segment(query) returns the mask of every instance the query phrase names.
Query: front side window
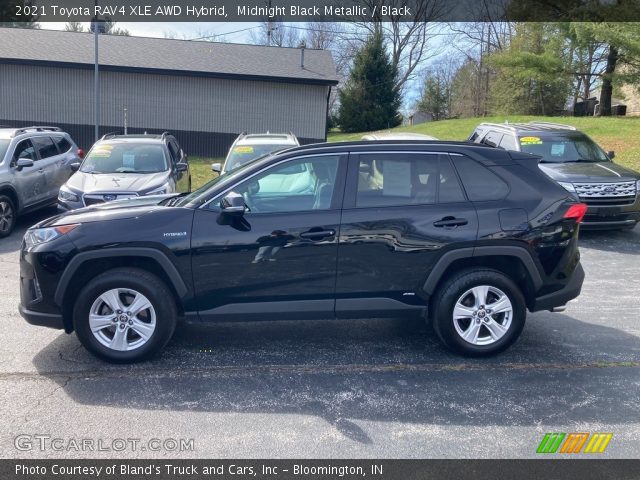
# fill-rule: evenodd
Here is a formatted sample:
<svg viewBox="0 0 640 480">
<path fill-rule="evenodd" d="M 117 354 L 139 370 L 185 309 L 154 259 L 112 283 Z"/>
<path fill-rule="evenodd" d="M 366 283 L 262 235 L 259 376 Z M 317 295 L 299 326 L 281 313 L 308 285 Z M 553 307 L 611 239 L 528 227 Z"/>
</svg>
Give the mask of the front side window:
<svg viewBox="0 0 640 480">
<path fill-rule="evenodd" d="M 242 195 L 251 213 L 264 213 L 289 212 L 330 209 L 334 192 L 339 162 L 339 156 L 326 156 L 308 157 L 289 161 L 271 168 L 264 172 L 246 180 L 232 190 Z"/>
<path fill-rule="evenodd" d="M 542 157 L 541 163 L 590 162 L 604 162 L 609 160 L 605 153 L 598 145 L 585 135 L 580 133 L 572 133 L 574 134 L 556 135 L 536 135 L 520 136 L 519 140 L 521 147 L 521 151 Z"/>
<path fill-rule="evenodd" d="M 356 199 L 356 207 L 376 207 L 427 204 L 433 204 L 439 202 L 447 202 L 464 201 L 465 199 L 457 178 L 449 162 L 448 155 L 428 154 L 384 154 L 361 154 L 359 162 L 358 183 Z"/>
<path fill-rule="evenodd" d="M 86 173 L 105 173 L 109 174 L 118 173 L 156 173 L 168 170 L 167 158 L 163 145 L 122 143 L 97 143 L 87 155 L 80 170 Z"/>
<path fill-rule="evenodd" d="M 14 154 L 14 161 L 21 159 L 28 159 L 34 161 L 37 159 L 36 155 L 35 150 L 30 140 L 24 140 L 17 145 Z"/>
</svg>

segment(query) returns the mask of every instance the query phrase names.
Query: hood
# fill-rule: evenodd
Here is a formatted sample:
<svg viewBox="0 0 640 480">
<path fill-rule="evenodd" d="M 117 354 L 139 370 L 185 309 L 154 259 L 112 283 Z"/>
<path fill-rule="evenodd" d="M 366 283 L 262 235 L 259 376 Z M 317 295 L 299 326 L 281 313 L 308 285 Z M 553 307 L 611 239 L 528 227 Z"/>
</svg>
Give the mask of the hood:
<svg viewBox="0 0 640 480">
<path fill-rule="evenodd" d="M 167 182 L 169 176 L 169 172 L 148 173 L 125 173 L 103 174 L 95 174 L 78 171 L 67 181 L 66 186 L 73 190 L 85 193 L 100 192 L 108 193 L 115 192 L 142 192 L 155 189 Z"/>
<path fill-rule="evenodd" d="M 47 219 L 37 224 L 31 228 L 36 228 L 65 225 L 76 223 L 84 223 L 140 217 L 154 211 L 166 208 L 163 204 L 163 201 L 178 194 L 166 194 L 149 196 L 127 200 L 122 200 L 98 204 L 92 206 L 66 212 Z"/>
<path fill-rule="evenodd" d="M 640 179 L 640 174 L 617 164 L 613 162 L 568 162 L 564 163 L 540 163 L 539 166 L 545 173 L 556 181 L 573 182 L 612 182 L 635 181 Z"/>
</svg>

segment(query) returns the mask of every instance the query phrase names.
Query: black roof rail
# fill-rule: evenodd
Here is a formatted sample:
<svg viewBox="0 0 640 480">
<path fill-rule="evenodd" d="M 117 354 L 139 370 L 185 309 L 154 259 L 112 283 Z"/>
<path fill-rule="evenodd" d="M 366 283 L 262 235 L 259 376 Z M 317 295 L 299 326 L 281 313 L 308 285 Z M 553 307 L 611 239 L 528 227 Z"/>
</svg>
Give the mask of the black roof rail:
<svg viewBox="0 0 640 480">
<path fill-rule="evenodd" d="M 172 134 L 168 131 L 165 131 L 161 134 L 160 139 L 163 140 L 164 140 L 167 135 L 171 135 Z"/>
</svg>

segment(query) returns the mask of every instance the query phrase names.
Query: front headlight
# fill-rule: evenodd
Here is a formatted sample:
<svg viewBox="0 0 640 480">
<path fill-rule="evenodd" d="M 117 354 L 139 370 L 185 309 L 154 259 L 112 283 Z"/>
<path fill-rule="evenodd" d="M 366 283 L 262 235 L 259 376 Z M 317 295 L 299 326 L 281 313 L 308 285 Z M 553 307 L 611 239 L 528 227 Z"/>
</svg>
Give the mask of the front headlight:
<svg viewBox="0 0 640 480">
<path fill-rule="evenodd" d="M 146 195 L 159 195 L 168 193 L 170 189 L 170 186 L 168 182 L 159 187 L 145 194 Z"/>
<path fill-rule="evenodd" d="M 72 192 L 67 188 L 63 186 L 59 189 L 59 193 L 58 198 L 63 201 L 79 202 L 79 196 Z"/>
<path fill-rule="evenodd" d="M 568 191 L 572 193 L 576 193 L 576 190 L 573 184 L 572 183 L 562 182 L 557 182 L 557 183 Z"/>
<path fill-rule="evenodd" d="M 28 250 L 33 247 L 53 240 L 68 233 L 80 225 L 78 224 L 70 224 L 55 227 L 39 228 L 29 229 L 24 236 L 25 244 Z"/>
</svg>

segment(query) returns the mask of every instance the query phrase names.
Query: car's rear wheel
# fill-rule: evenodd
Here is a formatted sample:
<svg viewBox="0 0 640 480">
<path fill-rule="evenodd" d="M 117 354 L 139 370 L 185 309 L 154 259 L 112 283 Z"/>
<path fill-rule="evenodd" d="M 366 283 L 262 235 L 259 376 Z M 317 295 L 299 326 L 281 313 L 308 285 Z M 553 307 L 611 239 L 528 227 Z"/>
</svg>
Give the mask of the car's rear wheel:
<svg viewBox="0 0 640 480">
<path fill-rule="evenodd" d="M 503 351 L 516 341 L 524 326 L 526 315 L 526 306 L 524 298 L 519 288 L 509 277 L 498 271 L 487 269 L 473 269 L 460 272 L 446 279 L 434 298 L 432 316 L 434 329 L 445 345 L 452 350 L 463 355 L 472 356 L 487 356 Z"/>
<path fill-rule="evenodd" d="M 16 218 L 16 211 L 15 206 L 12 200 L 8 196 L 4 195 L 0 195 L 0 239 L 9 236 L 12 232 L 15 226 Z"/>
<path fill-rule="evenodd" d="M 175 329 L 177 313 L 173 296 L 162 280 L 143 270 L 128 268 L 121 268 L 108 271 L 92 280 L 81 292 L 74 307 L 74 327 L 77 335 L 83 345 L 94 354 L 108 361 L 118 363 L 127 363 L 143 360 L 155 354 L 167 344 Z"/>
</svg>

